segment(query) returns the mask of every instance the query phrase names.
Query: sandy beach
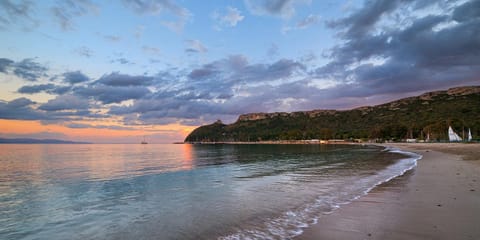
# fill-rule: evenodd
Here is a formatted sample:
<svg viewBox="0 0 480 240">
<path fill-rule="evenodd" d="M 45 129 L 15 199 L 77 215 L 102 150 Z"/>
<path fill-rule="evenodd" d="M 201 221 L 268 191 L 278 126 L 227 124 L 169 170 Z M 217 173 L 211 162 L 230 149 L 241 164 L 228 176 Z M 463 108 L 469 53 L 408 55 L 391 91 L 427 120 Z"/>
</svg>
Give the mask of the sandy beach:
<svg viewBox="0 0 480 240">
<path fill-rule="evenodd" d="M 413 144 L 384 144 L 423 155 L 416 168 L 386 183 L 379 185 L 366 195 L 346 205 L 342 206 L 331 214 L 322 216 L 315 225 L 310 226 L 297 239 L 473 239 L 480 239 L 480 144 L 463 144 L 437 143 Z"/>
</svg>

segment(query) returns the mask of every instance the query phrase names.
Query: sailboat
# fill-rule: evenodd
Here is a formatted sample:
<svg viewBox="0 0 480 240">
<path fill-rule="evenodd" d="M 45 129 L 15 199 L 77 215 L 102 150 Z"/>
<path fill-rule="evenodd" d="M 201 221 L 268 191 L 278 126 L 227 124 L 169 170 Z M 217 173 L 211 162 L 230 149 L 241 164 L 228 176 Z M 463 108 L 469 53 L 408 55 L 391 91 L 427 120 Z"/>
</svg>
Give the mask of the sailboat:
<svg viewBox="0 0 480 240">
<path fill-rule="evenodd" d="M 141 144 L 148 144 L 148 142 L 146 142 L 145 137 L 144 135 L 143 138 L 143 142 L 142 140 Z"/>
<path fill-rule="evenodd" d="M 471 141 L 472 139 L 471 131 L 469 127 L 468 136 L 468 141 Z"/>
<path fill-rule="evenodd" d="M 450 142 L 461 141 L 462 141 L 462 139 L 458 134 L 454 132 L 451 126 L 449 126 L 448 132 L 449 140 Z"/>
</svg>

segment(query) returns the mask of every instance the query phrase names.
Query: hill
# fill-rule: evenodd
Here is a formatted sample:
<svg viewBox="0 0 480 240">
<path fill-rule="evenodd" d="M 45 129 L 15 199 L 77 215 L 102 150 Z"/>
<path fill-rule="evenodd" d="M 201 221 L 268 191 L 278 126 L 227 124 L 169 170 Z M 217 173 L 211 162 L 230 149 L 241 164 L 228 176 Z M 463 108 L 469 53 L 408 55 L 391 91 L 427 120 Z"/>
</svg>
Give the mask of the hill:
<svg viewBox="0 0 480 240">
<path fill-rule="evenodd" d="M 80 142 L 68 141 L 53 139 L 40 139 L 22 138 L 0 138 L 0 144 L 91 144 L 87 142 Z"/>
<path fill-rule="evenodd" d="M 444 91 L 429 92 L 419 96 L 406 98 L 379 105 L 362 107 L 349 110 L 317 110 L 288 113 L 284 112 L 270 113 L 253 113 L 241 115 L 235 123 L 227 125 L 219 121 L 209 125 L 199 127 L 193 131 L 186 137 L 185 142 L 260 141 L 321 139 L 365 139 L 396 140 L 410 138 L 424 139 L 428 134 L 432 140 L 447 140 L 447 126 L 451 125 L 461 136 L 470 128 L 474 138 L 478 138 L 480 134 L 480 86 L 452 88 Z"/>
</svg>

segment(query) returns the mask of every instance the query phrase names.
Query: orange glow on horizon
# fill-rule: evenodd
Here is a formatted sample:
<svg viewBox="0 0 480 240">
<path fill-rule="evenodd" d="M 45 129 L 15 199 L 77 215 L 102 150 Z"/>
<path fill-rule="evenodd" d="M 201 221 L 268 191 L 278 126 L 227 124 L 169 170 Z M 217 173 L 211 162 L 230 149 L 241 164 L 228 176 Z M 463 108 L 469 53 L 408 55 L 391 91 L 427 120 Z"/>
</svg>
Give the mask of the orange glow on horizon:
<svg viewBox="0 0 480 240">
<path fill-rule="evenodd" d="M 128 126 L 112 125 L 111 123 L 97 122 L 88 122 L 89 125 L 125 127 L 129 129 L 117 129 L 86 127 L 88 128 L 70 128 L 66 126 L 58 124 L 43 124 L 39 121 L 19 120 L 10 120 L 0 119 L 0 137 L 8 137 L 12 135 L 16 136 L 27 137 L 34 134 L 47 133 L 64 135 L 63 140 L 72 140 L 76 141 L 80 139 L 81 141 L 102 142 L 116 142 L 116 140 L 128 137 L 132 139 L 143 136 L 164 135 L 166 139 L 178 141 L 183 140 L 196 126 L 185 126 L 177 124 L 140 126 Z"/>
</svg>

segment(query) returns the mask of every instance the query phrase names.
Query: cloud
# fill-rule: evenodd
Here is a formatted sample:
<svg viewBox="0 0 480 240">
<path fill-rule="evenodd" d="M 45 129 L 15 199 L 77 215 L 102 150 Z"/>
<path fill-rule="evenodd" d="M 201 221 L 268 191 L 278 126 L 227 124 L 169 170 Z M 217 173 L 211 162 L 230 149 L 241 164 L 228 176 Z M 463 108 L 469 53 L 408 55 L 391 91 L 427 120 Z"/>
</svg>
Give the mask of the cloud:
<svg viewBox="0 0 480 240">
<path fill-rule="evenodd" d="M 375 0 L 373 1 L 366 2 L 363 8 L 353 13 L 349 16 L 345 18 L 334 21 L 330 21 L 328 25 L 333 28 L 344 29 L 343 35 L 347 38 L 357 38 L 369 33 L 373 28 L 374 25 L 379 21 L 381 17 L 395 10 L 400 4 L 415 1 L 413 0 Z"/>
<path fill-rule="evenodd" d="M 211 93 L 215 96 L 226 94 L 230 95 L 235 87 L 248 84 L 259 84 L 269 82 L 288 80 L 292 77 L 302 76 L 304 74 L 305 66 L 298 62 L 286 59 L 282 59 L 270 64 L 250 64 L 244 56 L 240 55 L 232 55 L 227 58 L 211 62 L 193 70 L 188 74 L 188 78 L 192 81 L 187 85 L 195 89 Z"/>
<path fill-rule="evenodd" d="M 87 47 L 83 46 L 81 47 L 80 47 L 74 50 L 74 52 L 83 57 L 89 58 L 93 56 L 94 55 L 92 50 Z"/>
<path fill-rule="evenodd" d="M 69 123 L 65 125 L 65 126 L 69 128 L 78 129 L 88 128 L 101 129 L 121 130 L 135 130 L 135 128 L 129 127 L 120 126 L 110 125 L 97 125 L 78 123 Z"/>
<path fill-rule="evenodd" d="M 69 86 L 61 86 L 49 83 L 47 84 L 28 85 L 20 87 L 17 91 L 18 93 L 29 94 L 34 94 L 42 92 L 45 92 L 54 95 L 61 95 L 67 93 L 72 88 Z"/>
<path fill-rule="evenodd" d="M 418 1 L 373 1 L 345 18 L 335 21 L 335 29 L 341 32 L 342 43 L 330 49 L 330 63 L 317 69 L 318 77 L 330 79 L 345 79 L 337 85 L 347 87 L 342 93 L 346 96 L 359 97 L 390 94 L 395 95 L 476 83 L 480 74 L 480 42 L 476 40 L 480 37 L 480 18 L 475 14 L 468 13 L 473 6 L 474 2 L 467 2 L 461 5 L 450 2 L 441 4 L 450 4 L 438 9 L 453 9 L 453 11 L 439 11 L 426 16 L 413 14 L 403 17 L 409 20 L 398 19 L 403 8 L 409 7 L 413 8 L 417 6 L 426 7 L 430 5 L 423 2 L 420 6 Z M 407 23 L 395 28 L 382 28 L 382 22 L 395 17 L 395 21 Z M 454 17 L 460 13 L 468 18 Z M 437 2 L 428 2 L 434 8 Z"/>
<path fill-rule="evenodd" d="M 239 10 L 235 8 L 229 7 L 227 7 L 227 14 L 221 17 L 221 22 L 222 22 L 226 24 L 228 23 L 231 27 L 237 26 L 236 25 L 245 18 L 241 15 Z"/>
<path fill-rule="evenodd" d="M 226 8 L 226 12 L 219 12 L 215 11 L 212 16 L 214 20 L 218 21 L 219 26 L 228 27 L 234 27 L 245 18 L 242 16 L 240 11 L 236 8 L 234 8 L 229 6 Z"/>
<path fill-rule="evenodd" d="M 142 25 L 140 25 L 136 27 L 134 33 L 134 35 L 136 39 L 140 39 L 142 37 L 146 27 Z"/>
<path fill-rule="evenodd" d="M 480 1 L 476 1 L 474 0 L 472 1 L 466 2 L 466 3 L 455 9 L 452 15 L 452 17 L 455 21 L 459 22 L 463 22 L 473 20 L 478 20 L 479 17 L 480 19 Z"/>
<path fill-rule="evenodd" d="M 76 95 L 96 100 L 105 104 L 116 103 L 121 103 L 122 101 L 142 98 L 151 92 L 147 87 L 153 83 L 154 78 L 147 76 L 133 76 L 125 74 L 121 74 L 117 72 L 103 75 L 101 78 L 86 86 L 78 86 L 73 88 L 72 91 Z"/>
<path fill-rule="evenodd" d="M 31 30 L 38 26 L 38 21 L 32 18 L 31 13 L 34 8 L 34 2 L 25 0 L 17 1 L 13 2 L 9 0 L 2 0 L 0 3 L 0 30 L 7 30 L 10 26 L 15 25 L 20 25 L 25 30 Z"/>
<path fill-rule="evenodd" d="M 191 53 L 204 53 L 208 51 L 208 49 L 198 40 L 188 40 L 186 41 L 188 45 L 188 46 L 185 50 L 186 52 Z"/>
<path fill-rule="evenodd" d="M 0 119 L 9 119 L 28 120 L 32 120 L 45 119 L 46 116 L 44 114 L 33 109 L 32 105 L 36 103 L 28 99 L 23 97 L 19 98 L 13 100 L 9 102 L 0 102 Z"/>
<path fill-rule="evenodd" d="M 58 96 L 54 99 L 50 100 L 46 103 L 43 104 L 38 107 L 38 109 L 46 111 L 51 111 L 72 110 L 84 110 L 88 109 L 90 105 L 88 100 L 77 96 L 71 95 L 60 95 L 62 96 Z"/>
<path fill-rule="evenodd" d="M 38 63 L 34 62 L 34 60 L 32 59 L 25 59 L 21 61 L 14 64 L 15 68 L 16 69 L 12 72 L 17 76 L 29 81 L 36 81 L 41 77 L 45 77 L 47 76 L 46 72 L 48 69 L 42 65 Z"/>
<path fill-rule="evenodd" d="M 59 85 L 55 86 L 55 87 L 51 89 L 46 91 L 48 93 L 54 95 L 61 95 L 66 93 L 70 91 L 71 90 L 71 86 L 58 86 Z"/>
<path fill-rule="evenodd" d="M 134 65 L 134 63 L 125 58 L 119 58 L 117 59 L 112 60 L 109 62 L 114 63 L 118 63 L 124 65 L 128 64 L 133 65 Z"/>
<path fill-rule="evenodd" d="M 132 106 L 126 106 L 112 107 L 109 113 L 113 114 L 124 115 L 133 113 L 137 113 L 138 120 L 151 122 L 168 121 L 163 123 L 169 123 L 177 121 L 180 119 L 193 119 L 210 114 L 220 114 L 221 112 L 217 105 L 207 102 L 192 101 L 192 99 L 182 99 L 174 96 L 170 98 L 166 98 L 162 96 L 153 96 L 153 99 L 143 99 L 137 100 Z"/>
<path fill-rule="evenodd" d="M 7 74 L 13 74 L 28 81 L 36 81 L 40 78 L 49 76 L 47 74 L 48 68 L 34 61 L 34 59 L 28 58 L 23 60 L 19 62 L 15 62 L 12 60 L 4 58 L 0 58 L 0 72 Z"/>
<path fill-rule="evenodd" d="M 212 63 L 205 64 L 199 68 L 193 69 L 188 75 L 189 79 L 200 82 L 207 80 L 222 81 L 223 79 L 226 84 L 230 80 L 227 76 L 236 72 L 241 71 L 248 66 L 248 61 L 245 56 L 241 55 L 233 55 L 223 59 L 219 60 L 211 62 Z"/>
<path fill-rule="evenodd" d="M 76 129 L 90 128 L 93 126 L 89 124 L 75 123 L 69 123 L 65 125 L 66 127 Z"/>
<path fill-rule="evenodd" d="M 178 33 L 182 33 L 185 26 L 187 22 L 188 18 L 184 19 L 183 19 L 176 21 L 162 21 L 161 24 L 172 31 Z"/>
<path fill-rule="evenodd" d="M 267 52 L 267 56 L 272 57 L 274 57 L 278 55 L 279 49 L 277 45 L 273 43 L 272 43 L 270 47 L 268 48 Z"/>
<path fill-rule="evenodd" d="M 244 0 L 245 4 L 247 8 L 252 14 L 259 15 L 265 15 L 278 16 L 284 18 L 288 18 L 292 17 L 295 13 L 295 9 L 296 5 L 301 4 L 307 4 L 311 1 L 303 0 Z"/>
<path fill-rule="evenodd" d="M 121 74 L 117 72 L 113 72 L 113 73 L 106 75 L 104 75 L 94 83 L 97 84 L 101 84 L 109 86 L 148 86 L 152 83 L 153 79 L 153 77 L 145 76 L 133 76 L 125 74 Z"/>
<path fill-rule="evenodd" d="M 118 86 L 94 85 L 86 87 L 77 87 L 73 89 L 74 93 L 80 96 L 92 98 L 105 104 L 116 103 L 121 103 L 122 101 L 134 99 L 139 99 L 145 96 L 151 92 L 147 87 L 139 86 Z"/>
<path fill-rule="evenodd" d="M 17 90 L 17 92 L 27 94 L 33 94 L 48 90 L 53 88 L 56 86 L 53 84 L 38 84 L 40 85 L 35 85 L 23 86 Z"/>
<path fill-rule="evenodd" d="M 307 64 L 316 60 L 317 59 L 317 55 L 315 53 L 311 52 L 310 52 L 306 54 L 301 57 L 300 60 L 302 62 L 305 64 Z"/>
<path fill-rule="evenodd" d="M 83 120 L 86 118 L 103 118 L 109 116 L 101 113 L 93 113 L 88 109 L 92 106 L 87 99 L 83 99 L 77 96 L 69 95 L 61 95 L 41 105 L 25 97 L 15 99 L 8 102 L 0 101 L 0 119 L 31 120 L 39 120 L 45 123 L 55 123 L 76 120 Z"/>
<path fill-rule="evenodd" d="M 177 17 L 177 21 L 169 21 L 165 20 L 161 24 L 176 32 L 180 32 L 183 30 L 184 26 L 191 16 L 191 13 L 185 8 L 181 7 L 174 2 L 170 0 L 123 0 L 125 6 L 133 11 L 138 14 L 159 15 L 163 12 L 169 13 Z"/>
<path fill-rule="evenodd" d="M 266 110 L 268 106 L 262 106 L 266 100 L 259 96 L 269 95 L 276 90 L 272 87 L 282 81 L 288 81 L 303 73 L 306 68 L 301 64 L 291 60 L 283 59 L 270 64 L 250 64 L 243 55 L 234 55 L 227 58 L 208 63 L 190 71 L 187 76 L 187 81 L 180 79 L 167 77 L 162 80 L 164 88 L 160 87 L 157 91 L 142 98 L 135 100 L 131 106 L 111 106 L 109 114 L 128 116 L 129 121 L 136 122 L 164 124 L 174 122 L 188 124 L 216 120 L 219 116 L 231 120 L 248 110 L 259 109 Z M 265 87 L 258 88 L 258 86 L 271 86 L 271 88 Z M 182 83 L 176 85 L 177 81 Z"/>
<path fill-rule="evenodd" d="M 200 79 L 207 78 L 211 76 L 212 76 L 218 72 L 213 65 L 206 65 L 201 68 L 192 70 L 188 76 L 189 78 L 194 79 Z"/>
<path fill-rule="evenodd" d="M 319 21 L 320 17 L 317 15 L 310 14 L 310 15 L 303 19 L 299 21 L 296 25 L 297 29 L 303 29 L 315 24 L 317 24 Z"/>
<path fill-rule="evenodd" d="M 29 99 L 22 97 L 23 98 L 18 98 L 11 101 L 6 104 L 10 107 L 15 108 L 21 108 L 26 107 L 35 103 L 35 102 Z"/>
<path fill-rule="evenodd" d="M 186 9 L 180 7 L 170 0 L 124 0 L 125 5 L 134 11 L 139 14 L 150 14 L 155 15 L 159 14 L 163 11 L 168 11 L 176 15 L 181 16 L 186 15 Z"/>
<path fill-rule="evenodd" d="M 106 40 L 110 42 L 119 42 L 122 38 L 120 36 L 114 35 L 102 35 L 102 37 Z"/>
<path fill-rule="evenodd" d="M 160 49 L 156 47 L 147 46 L 143 45 L 145 46 L 142 46 L 142 51 L 148 54 L 156 56 L 160 55 L 161 51 Z"/>
<path fill-rule="evenodd" d="M 96 14 L 98 13 L 98 9 L 97 5 L 88 0 L 64 0 L 62 1 L 58 1 L 55 6 L 50 9 L 52 13 L 54 18 L 57 22 L 63 31 L 74 30 L 73 18 L 83 16 L 91 13 Z"/>
<path fill-rule="evenodd" d="M 63 74 L 63 81 L 65 82 L 73 85 L 74 84 L 85 82 L 90 80 L 91 79 L 80 71 L 72 71 L 70 72 L 66 72 Z"/>
<path fill-rule="evenodd" d="M 4 58 L 0 58 L 0 72 L 5 73 L 7 73 L 7 70 L 11 67 L 14 62 L 13 60 L 8 59 Z"/>
<path fill-rule="evenodd" d="M 152 58 L 150 58 L 149 61 L 152 65 L 153 64 L 161 63 L 162 61 L 158 59 Z"/>
</svg>

